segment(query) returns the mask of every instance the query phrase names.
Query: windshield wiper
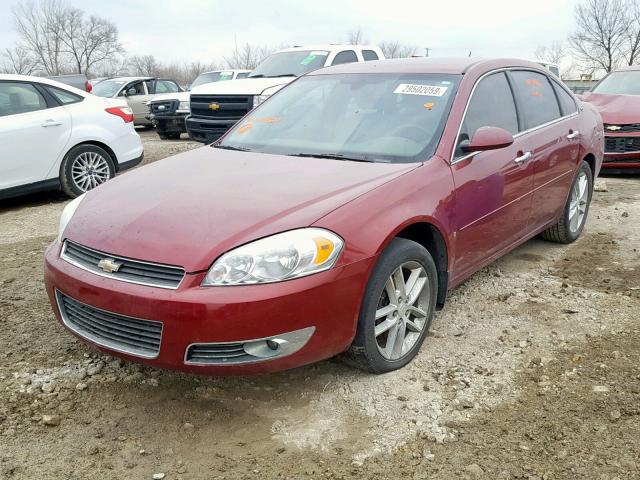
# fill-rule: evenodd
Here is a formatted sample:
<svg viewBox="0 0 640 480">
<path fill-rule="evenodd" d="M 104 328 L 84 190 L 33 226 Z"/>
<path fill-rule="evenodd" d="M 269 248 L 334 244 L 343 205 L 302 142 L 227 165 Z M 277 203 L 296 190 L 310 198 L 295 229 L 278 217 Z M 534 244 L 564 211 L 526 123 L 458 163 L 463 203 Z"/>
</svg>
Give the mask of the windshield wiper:
<svg viewBox="0 0 640 480">
<path fill-rule="evenodd" d="M 294 153 L 292 154 L 287 154 L 290 156 L 301 157 L 305 157 L 325 159 L 330 159 L 348 161 L 355 161 L 360 162 L 375 163 L 375 161 L 371 159 L 367 158 L 362 158 L 350 157 L 342 154 L 338 154 L 306 153 Z"/>
<path fill-rule="evenodd" d="M 219 145 L 211 145 L 215 148 L 237 151 L 249 152 L 253 151 L 248 148 L 244 147 L 240 147 L 225 145 L 221 145 L 217 144 Z"/>
<path fill-rule="evenodd" d="M 255 75 L 250 75 L 246 78 L 261 78 L 265 76 L 262 74 L 257 74 Z"/>
<path fill-rule="evenodd" d="M 286 74 L 273 75 L 266 77 L 269 78 L 274 78 L 285 77 L 289 77 L 291 76 L 296 77 L 297 75 L 292 73 L 288 73 Z"/>
</svg>

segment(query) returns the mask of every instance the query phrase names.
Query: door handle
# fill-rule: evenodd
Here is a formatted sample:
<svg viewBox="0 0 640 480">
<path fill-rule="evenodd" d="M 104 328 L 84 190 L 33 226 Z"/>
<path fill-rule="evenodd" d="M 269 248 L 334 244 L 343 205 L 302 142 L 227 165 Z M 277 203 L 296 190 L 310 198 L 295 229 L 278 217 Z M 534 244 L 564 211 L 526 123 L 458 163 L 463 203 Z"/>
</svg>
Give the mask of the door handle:
<svg viewBox="0 0 640 480">
<path fill-rule="evenodd" d="M 515 163 L 520 164 L 525 162 L 531 159 L 532 158 L 532 154 L 530 151 L 526 151 L 528 152 L 525 152 L 521 155 L 515 158 L 514 161 Z"/>
<path fill-rule="evenodd" d="M 42 123 L 41 126 L 46 128 L 47 127 L 63 125 L 61 121 L 56 121 L 52 119 L 49 119 Z"/>
<path fill-rule="evenodd" d="M 573 131 L 570 133 L 565 137 L 569 140 L 572 140 L 580 137 L 581 135 L 579 131 Z"/>
</svg>

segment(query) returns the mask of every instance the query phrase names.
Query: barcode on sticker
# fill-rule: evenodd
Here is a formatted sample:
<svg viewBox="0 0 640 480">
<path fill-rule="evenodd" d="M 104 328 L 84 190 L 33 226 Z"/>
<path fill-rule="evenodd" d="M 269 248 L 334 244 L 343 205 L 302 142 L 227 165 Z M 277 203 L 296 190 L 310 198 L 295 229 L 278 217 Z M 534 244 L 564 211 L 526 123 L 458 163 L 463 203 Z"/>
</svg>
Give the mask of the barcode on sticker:
<svg viewBox="0 0 640 480">
<path fill-rule="evenodd" d="M 449 87 L 425 85 L 409 84 L 400 84 L 393 93 L 407 94 L 412 95 L 418 95 L 440 97 L 444 95 Z"/>
</svg>

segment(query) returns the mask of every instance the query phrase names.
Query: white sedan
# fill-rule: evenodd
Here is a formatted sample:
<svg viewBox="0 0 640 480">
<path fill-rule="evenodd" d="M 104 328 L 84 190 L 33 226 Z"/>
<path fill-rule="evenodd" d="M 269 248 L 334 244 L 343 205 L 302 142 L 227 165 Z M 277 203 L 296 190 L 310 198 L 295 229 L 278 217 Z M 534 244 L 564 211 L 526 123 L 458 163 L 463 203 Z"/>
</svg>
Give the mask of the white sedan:
<svg viewBox="0 0 640 480">
<path fill-rule="evenodd" d="M 118 172 L 136 165 L 143 159 L 143 145 L 133 126 L 133 113 L 124 101 L 97 97 L 80 90 L 55 81 L 37 77 L 14 75 L 0 75 L 0 144 L 2 148 L 0 156 L 0 199 L 35 191 L 61 188 L 69 197 L 76 197 L 114 177 Z"/>
</svg>

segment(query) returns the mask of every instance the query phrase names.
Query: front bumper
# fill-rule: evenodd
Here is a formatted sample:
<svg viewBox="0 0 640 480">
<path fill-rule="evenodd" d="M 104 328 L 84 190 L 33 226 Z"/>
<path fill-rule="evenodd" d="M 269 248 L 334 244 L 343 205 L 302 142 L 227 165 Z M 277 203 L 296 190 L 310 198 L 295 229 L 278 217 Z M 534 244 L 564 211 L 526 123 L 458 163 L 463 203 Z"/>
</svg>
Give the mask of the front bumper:
<svg viewBox="0 0 640 480">
<path fill-rule="evenodd" d="M 605 151 L 602 165 L 602 169 L 609 172 L 635 172 L 640 170 L 640 133 L 633 132 L 624 134 L 605 135 Z"/>
<path fill-rule="evenodd" d="M 206 272 L 187 274 L 177 290 L 170 290 L 133 284 L 99 276 L 68 263 L 59 257 L 60 245 L 57 241 L 47 249 L 45 256 L 45 283 L 48 295 L 58 320 L 78 337 L 107 353 L 157 367 L 211 375 L 229 375 L 252 374 L 283 370 L 326 359 L 346 350 L 354 337 L 362 295 L 374 258 L 298 279 L 273 284 L 225 287 L 199 287 Z M 155 358 L 145 358 L 107 347 L 80 334 L 62 320 L 56 291 L 93 308 L 119 315 L 163 323 L 159 349 Z M 258 341 L 271 339 L 282 340 L 287 334 L 312 330 L 311 334 L 298 350 L 294 349 L 288 355 L 249 359 L 245 362 L 216 365 L 193 363 L 186 355 L 192 344 L 210 344 L 254 342 L 251 348 L 264 352 L 264 343 Z"/>
<path fill-rule="evenodd" d="M 150 114 L 149 118 L 152 124 L 155 126 L 158 133 L 183 133 L 187 131 L 186 129 L 185 120 L 188 114 L 189 113 L 175 113 L 171 115 L 164 115 Z"/>
<path fill-rule="evenodd" d="M 199 117 L 188 116 L 185 122 L 187 131 L 191 139 L 207 144 L 211 143 L 219 138 L 241 119 L 211 119 Z"/>
</svg>

